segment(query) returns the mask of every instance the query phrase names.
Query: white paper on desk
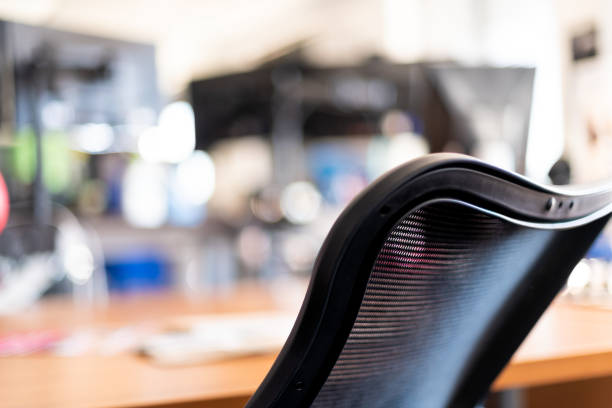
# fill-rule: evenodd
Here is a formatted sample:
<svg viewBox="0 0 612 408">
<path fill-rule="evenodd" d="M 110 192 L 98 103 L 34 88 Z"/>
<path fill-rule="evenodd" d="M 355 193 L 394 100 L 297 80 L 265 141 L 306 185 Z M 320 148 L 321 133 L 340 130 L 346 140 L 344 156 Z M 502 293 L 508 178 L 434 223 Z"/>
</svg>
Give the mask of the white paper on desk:
<svg viewBox="0 0 612 408">
<path fill-rule="evenodd" d="M 288 336 L 295 320 L 295 314 L 277 313 L 249 313 L 247 314 L 231 314 L 219 316 L 199 318 L 191 321 L 189 329 L 183 331 L 160 334 L 152 336 L 143 343 L 142 352 L 153 359 L 157 363 L 165 365 L 179 365 L 192 364 L 248 355 L 275 352 L 279 351 Z"/>
</svg>

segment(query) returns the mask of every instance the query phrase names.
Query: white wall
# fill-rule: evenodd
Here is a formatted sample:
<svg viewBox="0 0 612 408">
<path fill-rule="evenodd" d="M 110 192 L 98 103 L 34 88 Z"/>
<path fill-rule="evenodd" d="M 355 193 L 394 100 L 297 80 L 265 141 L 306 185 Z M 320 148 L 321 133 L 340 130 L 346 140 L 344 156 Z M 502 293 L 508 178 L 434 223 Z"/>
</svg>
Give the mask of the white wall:
<svg viewBox="0 0 612 408">
<path fill-rule="evenodd" d="M 564 72 L 566 96 L 565 100 L 567 129 L 566 154 L 571 161 L 574 181 L 580 183 L 609 178 L 612 174 L 612 2 L 605 0 L 582 0 L 578 7 L 575 1 L 559 0 L 559 23 L 563 34 L 564 56 L 562 67 Z M 595 58 L 575 62 L 571 61 L 571 37 L 594 26 L 598 32 L 598 49 L 599 55 Z M 591 123 L 598 136 L 596 144 L 588 140 L 587 121 Z"/>
<path fill-rule="evenodd" d="M 551 166 L 562 155 L 564 138 L 562 58 L 560 36 L 555 0 L 459 0 L 455 1 L 433 0 L 385 0 L 384 45 L 387 52 L 392 58 L 403 61 L 413 61 L 423 59 L 454 59 L 470 64 L 489 64 L 497 66 L 532 66 L 536 68 L 533 105 L 527 154 L 527 174 L 534 178 L 544 181 Z"/>
</svg>

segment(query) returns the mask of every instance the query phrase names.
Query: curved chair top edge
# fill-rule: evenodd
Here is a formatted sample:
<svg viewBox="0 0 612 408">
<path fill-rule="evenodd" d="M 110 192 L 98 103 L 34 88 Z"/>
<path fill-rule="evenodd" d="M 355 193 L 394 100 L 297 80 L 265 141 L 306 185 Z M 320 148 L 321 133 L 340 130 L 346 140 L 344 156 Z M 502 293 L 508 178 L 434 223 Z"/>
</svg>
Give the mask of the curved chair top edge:
<svg viewBox="0 0 612 408">
<path fill-rule="evenodd" d="M 431 175 L 441 170 L 463 170 L 466 174 L 471 170 L 479 173 L 479 177 L 491 176 L 506 182 L 508 186 L 522 187 L 527 191 L 540 193 L 540 198 L 589 200 L 588 212 L 585 208 L 579 216 L 572 217 L 572 214 L 555 215 L 551 217 L 554 213 L 548 214 L 537 214 L 546 222 L 555 222 L 568 221 L 586 217 L 591 218 L 608 214 L 612 212 L 612 180 L 584 186 L 579 185 L 557 186 L 550 186 L 537 183 L 524 176 L 497 167 L 470 156 L 452 153 L 436 153 L 420 157 L 390 170 L 371 183 L 345 210 L 347 210 L 361 198 L 369 196 L 376 190 L 384 190 L 384 192 L 398 191 L 402 185 L 411 184 L 421 177 Z M 461 189 L 468 191 L 472 190 L 469 185 L 462 185 Z"/>
<path fill-rule="evenodd" d="M 493 165 L 471 156 L 457 153 L 432 153 L 415 159 L 400 165 L 386 172 L 371 183 L 374 184 L 379 180 L 399 170 L 405 175 L 412 172 L 412 178 L 432 170 L 441 168 L 454 167 L 471 168 L 479 170 L 484 170 L 492 174 L 516 183 L 536 190 L 553 194 L 571 196 L 579 196 L 595 194 L 608 193 L 612 194 L 612 179 L 583 185 L 547 185 L 536 182 L 526 176 L 507 170 L 502 169 Z"/>
</svg>

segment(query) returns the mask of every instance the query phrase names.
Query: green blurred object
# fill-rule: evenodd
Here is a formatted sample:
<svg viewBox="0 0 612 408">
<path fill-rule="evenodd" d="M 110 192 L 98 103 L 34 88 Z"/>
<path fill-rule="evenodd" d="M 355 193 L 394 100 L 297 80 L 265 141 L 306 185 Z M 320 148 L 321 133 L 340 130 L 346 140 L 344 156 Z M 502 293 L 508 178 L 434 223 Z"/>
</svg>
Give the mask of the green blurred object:
<svg viewBox="0 0 612 408">
<path fill-rule="evenodd" d="M 52 131 L 43 133 L 42 141 L 43 167 L 42 171 L 44 184 L 52 194 L 57 194 L 64 192 L 70 186 L 70 152 L 66 133 L 56 131 Z M 28 127 L 18 131 L 15 139 L 13 169 L 16 179 L 25 184 L 31 184 L 34 179 L 36 167 L 36 138 L 32 129 Z"/>
<path fill-rule="evenodd" d="M 17 133 L 15 138 L 13 162 L 13 170 L 15 178 L 24 184 L 31 184 L 34 179 L 36 162 L 35 145 L 35 136 L 33 130 L 30 128 L 24 128 Z"/>
</svg>

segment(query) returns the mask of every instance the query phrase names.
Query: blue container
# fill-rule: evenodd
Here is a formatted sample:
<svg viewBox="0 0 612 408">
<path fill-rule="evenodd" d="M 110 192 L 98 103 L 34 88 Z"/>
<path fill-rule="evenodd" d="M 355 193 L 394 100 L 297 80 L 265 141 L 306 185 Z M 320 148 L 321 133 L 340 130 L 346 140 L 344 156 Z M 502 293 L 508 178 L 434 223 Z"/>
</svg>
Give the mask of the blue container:
<svg viewBox="0 0 612 408">
<path fill-rule="evenodd" d="M 105 265 L 110 291 L 127 292 L 138 292 L 165 289 L 171 285 L 170 268 L 170 263 L 166 257 L 161 253 L 153 250 L 141 250 L 128 253 L 124 255 L 114 257 L 107 257 Z"/>
</svg>

